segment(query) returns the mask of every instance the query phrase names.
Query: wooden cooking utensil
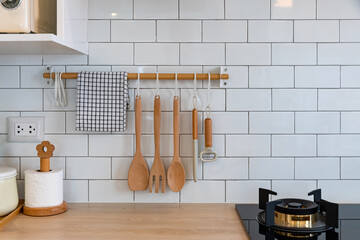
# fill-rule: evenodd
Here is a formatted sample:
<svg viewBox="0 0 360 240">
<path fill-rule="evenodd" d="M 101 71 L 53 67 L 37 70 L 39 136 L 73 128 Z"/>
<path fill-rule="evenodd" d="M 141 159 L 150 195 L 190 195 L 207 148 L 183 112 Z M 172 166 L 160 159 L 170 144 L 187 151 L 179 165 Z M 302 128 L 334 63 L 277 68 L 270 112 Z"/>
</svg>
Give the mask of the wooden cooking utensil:
<svg viewBox="0 0 360 240">
<path fill-rule="evenodd" d="M 194 182 L 197 182 L 196 172 L 198 159 L 198 112 L 196 108 L 194 108 L 192 112 L 192 123 L 193 149 L 193 178 Z"/>
<path fill-rule="evenodd" d="M 212 148 L 212 121 L 209 117 L 205 119 L 205 148 L 200 154 L 200 159 L 205 162 L 215 161 L 217 158 L 217 154 Z"/>
<path fill-rule="evenodd" d="M 179 97 L 175 95 L 173 102 L 173 120 L 174 150 L 174 154 L 172 162 L 168 170 L 167 175 L 168 184 L 170 189 L 174 192 L 178 192 L 183 188 L 185 181 L 185 171 L 179 157 Z"/>
<path fill-rule="evenodd" d="M 141 150 L 141 117 L 142 111 L 141 100 L 141 96 L 137 95 L 135 105 L 135 121 L 136 143 L 136 151 L 128 172 L 128 186 L 131 191 L 143 191 L 147 189 L 149 182 L 149 171 L 146 163 L 142 155 Z"/>
<path fill-rule="evenodd" d="M 161 176 L 162 186 L 161 192 L 164 193 L 165 191 L 165 184 L 166 180 L 165 175 L 165 170 L 162 162 L 160 156 L 160 135 L 161 113 L 161 109 L 160 96 L 156 94 L 154 101 L 154 134 L 155 152 L 154 161 L 150 172 L 149 183 L 149 190 L 150 194 L 152 192 L 153 180 L 155 180 L 155 193 L 159 193 L 160 180 Z"/>
</svg>

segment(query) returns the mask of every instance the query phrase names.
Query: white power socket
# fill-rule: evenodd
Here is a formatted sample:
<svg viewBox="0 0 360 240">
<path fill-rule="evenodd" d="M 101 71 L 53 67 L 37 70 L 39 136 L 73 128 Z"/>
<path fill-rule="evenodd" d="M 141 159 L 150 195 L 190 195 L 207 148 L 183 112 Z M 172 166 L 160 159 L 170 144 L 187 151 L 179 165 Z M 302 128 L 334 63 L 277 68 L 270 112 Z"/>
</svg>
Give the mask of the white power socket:
<svg viewBox="0 0 360 240">
<path fill-rule="evenodd" d="M 8 120 L 8 141 L 11 142 L 39 142 L 43 140 L 44 138 L 44 117 L 9 117 Z"/>
</svg>

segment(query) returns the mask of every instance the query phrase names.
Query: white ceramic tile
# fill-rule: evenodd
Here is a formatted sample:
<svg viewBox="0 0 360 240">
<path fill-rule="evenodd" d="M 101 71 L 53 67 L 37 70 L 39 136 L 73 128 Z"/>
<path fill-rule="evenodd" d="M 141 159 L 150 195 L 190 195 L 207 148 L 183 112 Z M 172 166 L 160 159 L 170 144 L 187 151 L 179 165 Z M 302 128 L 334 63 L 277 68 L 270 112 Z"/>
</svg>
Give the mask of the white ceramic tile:
<svg viewBox="0 0 360 240">
<path fill-rule="evenodd" d="M 360 86 L 360 67 L 358 66 L 342 66 L 341 69 L 341 87 L 344 88 L 359 88 Z"/>
<path fill-rule="evenodd" d="M 7 121 L 8 117 L 18 116 L 21 115 L 17 112 L 0 112 L 0 133 L 7 133 Z"/>
<path fill-rule="evenodd" d="M 157 23 L 157 41 L 160 42 L 201 42 L 201 21 L 188 21 L 166 20 L 158 20 Z"/>
<path fill-rule="evenodd" d="M 225 65 L 225 44 L 221 43 L 184 43 L 180 45 L 180 64 L 183 65 Z"/>
<path fill-rule="evenodd" d="M 226 46 L 226 64 L 229 65 L 270 65 L 271 61 L 271 48 L 270 44 L 258 43 L 228 43 Z"/>
<path fill-rule="evenodd" d="M 108 20 L 89 20 L 88 23 L 88 41 L 91 42 L 110 42 L 110 21 Z"/>
<path fill-rule="evenodd" d="M 199 0 L 195 1 L 189 0 L 179 0 L 180 12 L 180 19 L 223 19 L 224 17 L 224 0 Z"/>
<path fill-rule="evenodd" d="M 316 110 L 317 106 L 317 91 L 314 89 L 274 89 L 272 93 L 273 101 L 273 110 L 290 111 L 315 110 Z"/>
<path fill-rule="evenodd" d="M 174 43 L 161 43 L 163 44 L 155 43 L 135 43 L 135 54 L 134 56 L 136 65 L 179 65 L 179 45 Z"/>
<path fill-rule="evenodd" d="M 52 89 L 45 89 L 44 92 L 44 110 L 47 111 L 75 111 L 76 109 L 76 102 L 77 94 L 76 89 L 66 89 L 67 102 L 67 106 L 62 107 L 60 106 L 56 106 L 55 103 L 54 90 Z"/>
<path fill-rule="evenodd" d="M 360 135 L 319 135 L 318 138 L 318 155 L 321 156 L 359 156 L 360 152 L 359 146 L 360 142 Z"/>
<path fill-rule="evenodd" d="M 242 112 L 213 112 L 212 114 L 211 112 L 212 126 L 212 132 L 215 134 L 220 133 L 229 134 L 244 133 L 248 133 L 248 113 Z"/>
<path fill-rule="evenodd" d="M 251 112 L 249 116 L 249 133 L 271 134 L 282 133 L 294 133 L 294 114 L 290 112 Z"/>
<path fill-rule="evenodd" d="M 224 179 L 248 179 L 248 159 L 246 158 L 218 158 L 216 161 L 207 163 L 204 164 L 204 179 L 213 179 L 211 180 L 219 179 L 217 180 Z"/>
<path fill-rule="evenodd" d="M 40 168 L 40 159 L 37 157 L 22 157 L 21 160 L 21 171 L 20 169 L 21 175 L 21 179 L 25 179 L 25 175 L 24 171 L 30 169 L 35 170 L 39 170 Z M 63 176 L 65 177 L 66 170 L 65 169 L 65 158 L 63 157 L 52 157 L 51 159 L 51 163 L 50 165 L 51 169 L 59 169 L 63 170 Z"/>
<path fill-rule="evenodd" d="M 192 135 L 181 135 L 180 138 L 180 156 L 185 157 L 192 157 L 193 153 L 193 146 Z M 225 155 L 225 139 L 224 135 L 213 135 L 212 138 L 213 150 L 217 153 L 218 157 L 226 156 Z M 200 134 L 198 137 L 198 145 L 199 153 L 205 148 L 204 137 L 205 136 Z"/>
<path fill-rule="evenodd" d="M 211 111 L 224 111 L 225 109 L 225 91 L 222 89 L 211 89 L 210 94 L 210 103 Z M 193 99 L 194 93 L 192 89 L 182 89 L 181 92 L 181 111 L 192 111 L 194 107 L 193 106 Z M 207 104 L 207 90 L 203 89 L 197 89 L 197 103 L 196 107 L 198 111 L 205 111 Z"/>
<path fill-rule="evenodd" d="M 295 20 L 294 23 L 294 42 L 339 42 L 339 21 L 335 20 L 326 20 L 322 21 L 316 20 Z"/>
<path fill-rule="evenodd" d="M 272 45 L 272 64 L 275 65 L 316 65 L 316 43 L 276 43 Z"/>
<path fill-rule="evenodd" d="M 44 129 L 46 134 L 61 133 L 65 133 L 65 113 L 63 112 L 23 112 L 22 111 L 21 116 L 44 116 L 45 118 L 45 127 Z"/>
<path fill-rule="evenodd" d="M 262 180 L 269 179 L 294 179 L 294 158 L 249 158 L 249 179 L 258 179 Z"/>
<path fill-rule="evenodd" d="M 117 65 L 126 64 L 133 64 L 133 44 L 129 43 L 89 43 L 89 64 L 100 65 L 109 65 L 113 64 L 114 65 L 119 64 Z"/>
<path fill-rule="evenodd" d="M 271 0 L 271 18 L 274 19 L 315 19 L 316 17 L 316 0 Z"/>
<path fill-rule="evenodd" d="M 248 30 L 249 34 L 248 39 L 249 42 L 293 42 L 293 21 L 264 21 L 256 20 L 254 21 L 248 21 Z"/>
<path fill-rule="evenodd" d="M 343 157 L 345 158 L 341 158 L 341 179 L 359 179 L 360 177 L 360 158 L 356 157 Z"/>
<path fill-rule="evenodd" d="M 81 0 L 75 1 L 69 0 L 65 0 L 64 3 L 64 8 L 68 10 L 64 12 L 64 18 L 67 19 L 88 19 L 88 0 Z"/>
<path fill-rule="evenodd" d="M 186 182 L 181 192 L 181 202 L 184 203 L 221 203 L 225 202 L 225 181 L 200 181 L 196 182 L 190 181 L 186 181 Z"/>
<path fill-rule="evenodd" d="M 249 66 L 249 87 L 252 88 L 292 88 L 294 85 L 294 68 L 290 66 Z"/>
<path fill-rule="evenodd" d="M 270 156 L 270 136 L 262 135 L 226 135 L 226 155 L 229 156 L 235 156 L 233 157 L 240 156 L 240 157 L 247 156 Z"/>
<path fill-rule="evenodd" d="M 89 201 L 92 202 L 101 202 L 105 203 L 110 202 L 125 202 L 125 203 L 134 201 L 133 200 L 133 194 L 134 193 L 129 190 L 127 181 L 121 180 L 90 180 L 89 183 Z"/>
<path fill-rule="evenodd" d="M 66 179 L 111 179 L 111 158 L 104 158 L 82 157 L 67 157 L 66 160 Z"/>
<path fill-rule="evenodd" d="M 358 203 L 360 200 L 360 192 L 358 191 L 354 191 L 354 189 L 359 189 L 360 185 L 360 181 L 358 180 L 319 180 L 318 183 L 318 188 L 322 188 L 322 198 L 326 199 L 329 201 L 339 203 Z"/>
<path fill-rule="evenodd" d="M 42 56 L 40 55 L 0 55 L 0 65 L 42 65 Z"/>
<path fill-rule="evenodd" d="M 137 19 L 177 19 L 178 17 L 178 1 L 176 0 L 156 0 L 152 1 L 142 0 L 134 0 L 134 18 Z"/>
<path fill-rule="evenodd" d="M 44 55 L 43 58 L 43 64 L 46 65 L 68 65 L 73 64 L 71 65 L 82 64 L 87 64 L 88 62 L 88 56 L 86 55 Z M 32 65 L 34 64 L 29 64 Z"/>
<path fill-rule="evenodd" d="M 318 45 L 318 64 L 321 65 L 356 65 L 360 64 L 360 59 L 357 57 L 360 53 L 360 44 L 358 43 L 322 43 Z"/>
<path fill-rule="evenodd" d="M 179 201 L 179 193 L 177 192 L 172 192 L 166 183 L 165 192 L 163 193 L 157 193 L 159 194 L 153 193 L 149 193 L 149 190 L 141 191 L 136 191 L 135 194 L 135 202 L 138 203 L 178 203 Z"/>
<path fill-rule="evenodd" d="M 17 156 L 35 156 L 37 155 L 36 146 L 38 143 L 9 143 L 7 140 L 7 136 L 5 135 L 0 135 L 0 156 L 6 157 Z"/>
<path fill-rule="evenodd" d="M 53 86 L 48 86 L 46 82 L 47 82 L 43 77 L 43 73 L 49 71 L 47 71 L 45 66 L 22 66 L 20 71 L 21 75 L 21 87 L 24 88 L 53 88 Z M 55 66 L 53 69 L 54 72 L 65 72 L 65 67 L 61 66 Z"/>
<path fill-rule="evenodd" d="M 295 112 L 295 133 L 340 133 L 340 113 L 336 112 Z"/>
<path fill-rule="evenodd" d="M 111 177 L 112 175 L 112 179 L 121 179 L 126 180 L 128 176 L 128 171 L 130 167 L 131 163 L 133 159 L 132 157 L 127 157 L 129 158 L 112 158 L 111 170 L 112 172 Z"/>
<path fill-rule="evenodd" d="M 249 74 L 247 66 L 226 66 L 229 75 L 229 79 L 226 86 L 227 89 L 232 88 L 248 88 L 248 78 Z M 207 73 L 219 73 L 219 67 L 209 66 L 204 66 L 204 72 Z M 214 88 L 218 88 L 220 83 L 216 81 L 212 81 L 211 87 Z M 206 85 L 203 85 L 207 87 L 207 84 L 206 80 L 202 82 Z"/>
<path fill-rule="evenodd" d="M 127 144 L 133 142 L 133 136 L 129 135 L 90 135 L 89 138 L 89 156 L 132 156 L 133 154 L 133 148 L 132 144 Z"/>
<path fill-rule="evenodd" d="M 156 34 L 156 26 L 155 21 L 140 21 L 126 20 L 128 21 L 113 20 L 111 23 L 111 41 L 114 42 L 155 42 Z"/>
<path fill-rule="evenodd" d="M 20 84 L 19 67 L 15 66 L 0 66 L 0 73 L 1 71 L 0 80 L 0 87 L 3 88 L 17 88 L 21 85 Z"/>
<path fill-rule="evenodd" d="M 226 181 L 226 202 L 231 203 L 243 203 L 241 204 L 250 203 L 258 203 L 259 196 L 258 195 L 258 189 L 261 188 L 269 189 L 271 188 L 270 181 L 258 181 L 249 180 L 245 181 Z"/>
<path fill-rule="evenodd" d="M 46 139 L 51 142 L 55 147 L 56 145 L 56 149 L 54 152 L 54 156 L 87 156 L 88 154 L 88 137 L 84 135 L 80 136 L 70 135 L 46 135 L 45 138 Z"/>
<path fill-rule="evenodd" d="M 294 156 L 315 156 L 317 151 L 316 146 L 317 145 L 316 140 L 316 135 L 272 135 L 272 156 L 288 156 L 286 157 Z"/>
<path fill-rule="evenodd" d="M 310 200 L 314 200 L 312 196 L 308 196 L 308 193 L 316 189 L 317 188 L 316 183 L 316 181 L 309 181 L 311 180 L 306 181 L 294 180 L 295 181 L 283 180 L 274 180 L 276 181 L 272 181 L 272 190 L 278 193 L 277 195 L 272 197 L 273 200 L 277 199 L 288 198 L 298 198 Z"/>
<path fill-rule="evenodd" d="M 318 0 L 317 3 L 317 18 L 320 19 L 358 19 L 360 18 L 360 14 L 359 3 L 357 0 Z"/>
<path fill-rule="evenodd" d="M 64 180 L 64 188 L 63 186 L 64 194 L 64 200 L 70 203 L 75 202 L 88 202 L 88 181 L 86 180 Z"/>
<path fill-rule="evenodd" d="M 358 26 L 359 26 L 360 22 L 359 20 L 341 20 L 340 23 L 340 42 L 359 42 L 360 40 L 360 30 Z"/>
<path fill-rule="evenodd" d="M 91 19 L 130 19 L 132 18 L 133 2 L 132 0 L 124 0 L 120 1 L 116 0 L 105 0 L 101 1 L 93 0 L 89 0 L 88 5 L 88 18 Z"/>
<path fill-rule="evenodd" d="M 0 89 L 0 111 L 37 111 L 42 110 L 42 93 L 41 89 Z"/>
<path fill-rule="evenodd" d="M 221 21 L 217 20 L 209 20 L 207 21 L 203 21 L 203 41 L 206 42 L 247 42 L 247 25 L 246 21 L 228 20 Z"/>
<path fill-rule="evenodd" d="M 340 67 L 336 66 L 295 66 L 295 87 L 298 88 L 340 88 Z"/>
<path fill-rule="evenodd" d="M 227 91 L 227 110 L 230 111 L 265 111 L 271 109 L 271 93 L 269 89 L 244 89 L 238 90 L 232 89 Z"/>
<path fill-rule="evenodd" d="M 88 42 L 87 33 L 88 35 L 87 19 L 85 20 L 64 20 L 64 34 L 63 38 L 65 43 L 86 43 Z"/>
<path fill-rule="evenodd" d="M 360 112 L 342 112 L 341 115 L 341 133 L 360 133 Z"/>
<path fill-rule="evenodd" d="M 269 19 L 270 17 L 270 1 L 268 0 L 244 0 L 240 1 L 236 0 L 225 0 L 225 18 L 228 19 Z"/>
<path fill-rule="evenodd" d="M 322 89 L 320 90 L 319 91 L 319 110 L 359 110 L 360 108 L 360 94 L 359 96 L 360 91 L 359 90 L 347 89 L 337 89 L 331 90 L 326 89 Z"/>
<path fill-rule="evenodd" d="M 0 167 L 11 167 L 16 169 L 17 170 L 17 174 L 16 178 L 19 179 L 20 179 L 19 164 L 19 158 L 13 158 L 7 157 L 5 158 L 0 158 Z"/>
<path fill-rule="evenodd" d="M 295 179 L 339 179 L 340 175 L 340 158 L 295 158 Z"/>
</svg>

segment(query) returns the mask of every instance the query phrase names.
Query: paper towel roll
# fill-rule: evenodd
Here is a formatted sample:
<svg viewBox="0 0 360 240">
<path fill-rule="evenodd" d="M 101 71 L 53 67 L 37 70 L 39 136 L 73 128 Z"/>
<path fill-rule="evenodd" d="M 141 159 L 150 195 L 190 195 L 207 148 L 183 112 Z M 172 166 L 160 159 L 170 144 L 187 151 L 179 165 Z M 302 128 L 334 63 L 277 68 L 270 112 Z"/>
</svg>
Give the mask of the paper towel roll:
<svg viewBox="0 0 360 240">
<path fill-rule="evenodd" d="M 47 207 L 60 205 L 63 201 L 63 170 L 53 170 L 49 172 L 42 172 L 35 170 L 25 170 L 25 206 L 30 207 Z"/>
</svg>

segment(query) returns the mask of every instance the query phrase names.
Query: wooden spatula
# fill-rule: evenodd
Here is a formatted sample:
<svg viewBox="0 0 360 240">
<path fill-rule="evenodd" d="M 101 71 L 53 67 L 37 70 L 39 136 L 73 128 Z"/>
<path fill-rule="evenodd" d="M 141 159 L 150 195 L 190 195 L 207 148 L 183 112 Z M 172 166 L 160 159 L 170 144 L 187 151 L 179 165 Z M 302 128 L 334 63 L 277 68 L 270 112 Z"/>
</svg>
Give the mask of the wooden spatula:
<svg viewBox="0 0 360 240">
<path fill-rule="evenodd" d="M 173 102 L 173 120 L 174 150 L 174 154 L 172 162 L 168 170 L 167 176 L 168 184 L 170 188 L 173 192 L 178 192 L 183 188 L 185 181 L 185 171 L 183 166 L 180 160 L 179 153 L 179 97 L 175 95 Z"/>
<path fill-rule="evenodd" d="M 141 96 L 136 96 L 135 109 L 135 121 L 136 143 L 136 151 L 128 173 L 128 186 L 131 191 L 143 191 L 147 189 L 149 181 L 149 173 L 148 168 L 144 159 L 141 152 L 141 113 L 142 109 L 141 102 Z"/>
<path fill-rule="evenodd" d="M 165 181 L 166 183 L 165 174 L 165 170 L 162 162 L 160 156 L 160 134 L 161 114 L 161 110 L 160 97 L 161 96 L 157 95 L 154 100 L 154 132 L 155 152 L 154 161 L 150 172 L 149 185 L 149 190 L 150 194 L 152 192 L 153 180 L 155 180 L 155 193 L 159 193 L 160 179 L 161 177 L 162 183 L 162 187 L 161 192 L 164 193 L 165 191 Z"/>
</svg>

